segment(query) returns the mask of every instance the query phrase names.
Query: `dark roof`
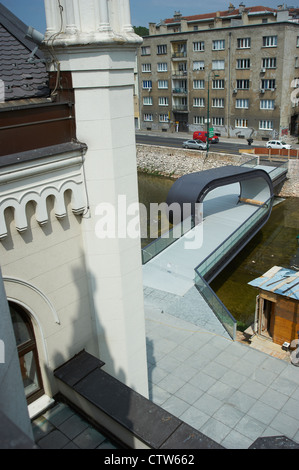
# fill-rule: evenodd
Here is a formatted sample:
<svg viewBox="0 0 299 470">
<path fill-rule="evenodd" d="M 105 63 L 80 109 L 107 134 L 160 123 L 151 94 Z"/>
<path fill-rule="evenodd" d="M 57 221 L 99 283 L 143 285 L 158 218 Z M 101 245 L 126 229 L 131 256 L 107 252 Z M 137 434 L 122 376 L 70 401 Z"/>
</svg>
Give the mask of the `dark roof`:
<svg viewBox="0 0 299 470">
<path fill-rule="evenodd" d="M 45 63 L 41 61 L 44 57 L 42 52 L 38 50 L 36 44 L 26 38 L 25 37 L 28 27 L 0 3 L 0 79 L 5 83 L 5 101 L 49 96 L 48 79 L 48 75 Z M 33 56 L 34 62 L 27 61 L 31 56 L 34 50 Z"/>
</svg>

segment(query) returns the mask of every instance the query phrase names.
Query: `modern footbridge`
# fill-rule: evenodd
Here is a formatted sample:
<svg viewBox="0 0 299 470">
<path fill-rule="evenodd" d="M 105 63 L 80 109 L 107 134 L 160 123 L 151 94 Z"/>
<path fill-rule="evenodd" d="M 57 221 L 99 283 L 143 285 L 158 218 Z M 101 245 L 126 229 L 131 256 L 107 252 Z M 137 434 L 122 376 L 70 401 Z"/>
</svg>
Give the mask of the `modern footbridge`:
<svg viewBox="0 0 299 470">
<path fill-rule="evenodd" d="M 286 165 L 276 166 L 258 165 L 250 163 L 246 166 L 228 166 L 186 175 L 175 181 L 168 194 L 167 203 L 170 207 L 174 202 L 182 207 L 187 204 L 190 208 L 190 224 L 183 220 L 171 230 L 144 248 L 142 252 L 143 260 L 143 286 L 183 297 L 194 285 L 214 312 L 231 337 L 235 340 L 236 322 L 208 285 L 219 273 L 245 246 L 267 221 L 271 213 L 276 184 L 280 184 L 286 177 L 287 172 Z M 201 215 L 196 214 L 200 207 Z"/>
</svg>

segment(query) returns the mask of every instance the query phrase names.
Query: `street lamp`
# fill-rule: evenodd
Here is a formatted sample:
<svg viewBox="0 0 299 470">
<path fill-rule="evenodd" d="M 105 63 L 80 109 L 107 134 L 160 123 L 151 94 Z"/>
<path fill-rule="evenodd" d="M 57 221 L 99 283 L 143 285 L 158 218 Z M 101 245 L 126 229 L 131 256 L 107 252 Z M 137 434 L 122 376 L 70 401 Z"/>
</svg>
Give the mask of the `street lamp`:
<svg viewBox="0 0 299 470">
<path fill-rule="evenodd" d="M 211 70 L 208 75 L 208 89 L 207 108 L 207 145 L 206 158 L 208 157 L 209 147 L 209 132 L 210 128 L 209 123 L 209 106 L 210 100 L 209 96 L 210 92 L 210 77 L 212 73 L 213 75 L 212 79 L 219 77 L 218 73 L 217 75 L 213 70 Z"/>
</svg>

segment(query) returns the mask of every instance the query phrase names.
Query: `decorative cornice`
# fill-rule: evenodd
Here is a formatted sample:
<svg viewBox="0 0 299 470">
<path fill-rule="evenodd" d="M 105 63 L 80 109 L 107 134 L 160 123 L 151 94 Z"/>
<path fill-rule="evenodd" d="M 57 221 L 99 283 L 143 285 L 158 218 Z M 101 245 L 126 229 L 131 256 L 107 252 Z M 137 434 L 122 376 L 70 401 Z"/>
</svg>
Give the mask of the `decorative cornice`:
<svg viewBox="0 0 299 470">
<path fill-rule="evenodd" d="M 14 210 L 15 226 L 20 233 L 25 232 L 28 228 L 28 222 L 26 212 L 26 205 L 33 200 L 36 204 L 35 216 L 38 223 L 42 226 L 48 223 L 49 217 L 47 205 L 47 198 L 54 195 L 55 201 L 55 214 L 58 219 L 64 218 L 67 213 L 65 205 L 64 195 L 67 190 L 72 191 L 72 210 L 75 215 L 82 214 L 86 208 L 86 192 L 83 174 L 83 157 L 77 152 L 60 155 L 53 155 L 36 160 L 28 161 L 6 167 L 1 171 L 0 178 L 0 239 L 7 238 L 7 230 L 5 216 L 5 210 L 11 206 Z"/>
</svg>

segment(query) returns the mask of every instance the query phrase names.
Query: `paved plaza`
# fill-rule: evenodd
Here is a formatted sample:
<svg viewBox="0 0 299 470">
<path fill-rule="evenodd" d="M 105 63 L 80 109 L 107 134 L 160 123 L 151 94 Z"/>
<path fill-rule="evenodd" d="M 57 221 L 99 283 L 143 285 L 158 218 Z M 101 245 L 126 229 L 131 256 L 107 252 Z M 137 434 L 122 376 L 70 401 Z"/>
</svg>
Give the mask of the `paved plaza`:
<svg viewBox="0 0 299 470">
<path fill-rule="evenodd" d="M 198 315 L 196 320 L 195 308 L 191 312 L 189 300 L 179 299 L 162 291 L 145 288 L 146 335 L 147 339 L 150 399 L 159 405 L 228 449 L 247 449 L 258 437 L 283 435 L 299 443 L 299 368 L 284 360 L 279 359 L 237 341 L 233 341 L 224 334 L 222 326 L 208 309 L 203 310 L 198 302 Z"/>
</svg>

